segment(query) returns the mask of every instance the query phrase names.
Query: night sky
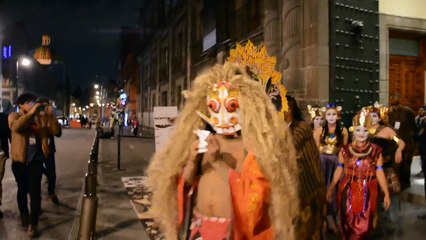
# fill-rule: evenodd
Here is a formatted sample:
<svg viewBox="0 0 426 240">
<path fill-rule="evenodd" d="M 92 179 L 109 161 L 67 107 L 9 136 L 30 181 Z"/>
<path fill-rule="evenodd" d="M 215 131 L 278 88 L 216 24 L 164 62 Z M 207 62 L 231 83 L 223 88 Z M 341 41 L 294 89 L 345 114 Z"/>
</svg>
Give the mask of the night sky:
<svg viewBox="0 0 426 240">
<path fill-rule="evenodd" d="M 79 85 L 87 87 L 91 84 L 96 75 L 112 78 L 116 77 L 118 58 L 118 37 L 122 26 L 135 26 L 138 19 L 138 10 L 141 5 L 142 0 L 0 0 L 0 33 L 9 24 L 20 20 L 24 20 L 29 33 L 31 46 L 35 48 L 41 45 L 41 37 L 45 32 L 51 36 L 51 46 L 63 60 L 67 68 L 67 73 L 71 80 L 72 89 Z"/>
</svg>

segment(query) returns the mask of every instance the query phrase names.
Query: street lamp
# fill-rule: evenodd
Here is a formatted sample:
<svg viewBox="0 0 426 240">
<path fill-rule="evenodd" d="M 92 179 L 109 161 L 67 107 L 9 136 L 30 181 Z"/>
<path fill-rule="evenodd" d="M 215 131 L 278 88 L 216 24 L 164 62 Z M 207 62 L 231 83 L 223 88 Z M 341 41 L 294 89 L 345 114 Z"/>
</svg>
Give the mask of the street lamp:
<svg viewBox="0 0 426 240">
<path fill-rule="evenodd" d="M 26 57 L 21 57 L 23 58 L 18 58 L 16 62 L 16 96 L 17 98 L 19 91 L 18 93 L 19 77 L 19 72 L 20 64 L 23 67 L 29 67 L 31 65 L 31 61 L 30 59 Z"/>
<path fill-rule="evenodd" d="M 105 94 L 104 96 L 104 94 L 103 83 L 99 84 L 95 84 L 93 85 L 95 90 L 95 99 L 98 106 L 99 108 L 100 106 L 100 119 L 102 119 L 104 114 L 104 110 L 102 102 L 104 101 Z M 97 77 L 98 79 L 98 76 Z"/>
</svg>

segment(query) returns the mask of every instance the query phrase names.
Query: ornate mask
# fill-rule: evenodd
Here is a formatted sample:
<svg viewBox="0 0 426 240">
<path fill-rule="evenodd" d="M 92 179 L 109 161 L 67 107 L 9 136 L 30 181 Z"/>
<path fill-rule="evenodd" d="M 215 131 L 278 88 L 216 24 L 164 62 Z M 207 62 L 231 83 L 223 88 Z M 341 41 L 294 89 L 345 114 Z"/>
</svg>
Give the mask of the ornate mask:
<svg viewBox="0 0 426 240">
<path fill-rule="evenodd" d="M 220 81 L 213 85 L 211 90 L 207 98 L 208 111 L 210 116 L 207 116 L 202 113 L 197 111 L 197 114 L 204 120 L 213 127 L 217 134 L 230 135 L 234 134 L 241 129 L 239 114 L 238 92 L 236 88 L 228 81 Z"/>
</svg>

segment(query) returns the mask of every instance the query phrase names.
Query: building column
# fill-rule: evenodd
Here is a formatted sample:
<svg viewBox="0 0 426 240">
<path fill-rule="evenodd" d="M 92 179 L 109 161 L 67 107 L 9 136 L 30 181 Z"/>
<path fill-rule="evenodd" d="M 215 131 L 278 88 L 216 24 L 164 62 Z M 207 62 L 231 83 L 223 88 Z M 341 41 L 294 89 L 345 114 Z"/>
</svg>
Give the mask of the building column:
<svg viewBox="0 0 426 240">
<path fill-rule="evenodd" d="M 275 56 L 277 59 L 277 68 L 280 68 L 279 64 L 280 56 L 279 52 L 280 44 L 280 31 L 279 27 L 280 23 L 279 14 L 279 5 L 277 0 L 264 0 L 264 17 L 263 21 L 264 35 L 264 42 L 267 52 L 269 56 Z"/>
<path fill-rule="evenodd" d="M 302 21 L 301 16 L 301 0 L 288 0 L 282 2 L 281 26 L 282 36 L 282 41 L 280 58 L 281 68 L 283 72 L 283 82 L 289 93 L 294 94 L 294 93 L 303 89 L 303 78 L 301 70 L 303 66 L 303 60 L 301 48 L 302 35 L 301 30 Z"/>
</svg>

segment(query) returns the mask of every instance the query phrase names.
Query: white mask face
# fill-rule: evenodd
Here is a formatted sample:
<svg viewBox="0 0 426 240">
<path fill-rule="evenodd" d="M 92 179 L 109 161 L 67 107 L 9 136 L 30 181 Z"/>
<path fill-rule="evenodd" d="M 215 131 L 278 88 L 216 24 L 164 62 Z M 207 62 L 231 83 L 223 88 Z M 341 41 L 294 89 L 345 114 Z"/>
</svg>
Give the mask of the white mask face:
<svg viewBox="0 0 426 240">
<path fill-rule="evenodd" d="M 321 126 L 323 120 L 321 116 L 316 116 L 313 121 L 314 125 L 315 128 Z"/>
<path fill-rule="evenodd" d="M 354 140 L 355 140 L 359 142 L 364 142 L 368 139 L 369 133 L 367 127 L 363 126 L 356 126 L 354 129 L 353 134 Z"/>
<path fill-rule="evenodd" d="M 329 109 L 326 111 L 325 118 L 328 124 L 335 124 L 337 120 L 338 116 L 337 115 L 337 111 L 334 109 Z"/>
<path fill-rule="evenodd" d="M 377 113 L 376 112 L 372 112 L 371 111 L 370 116 L 372 123 L 372 125 L 375 125 L 379 123 L 380 119 Z"/>
</svg>

